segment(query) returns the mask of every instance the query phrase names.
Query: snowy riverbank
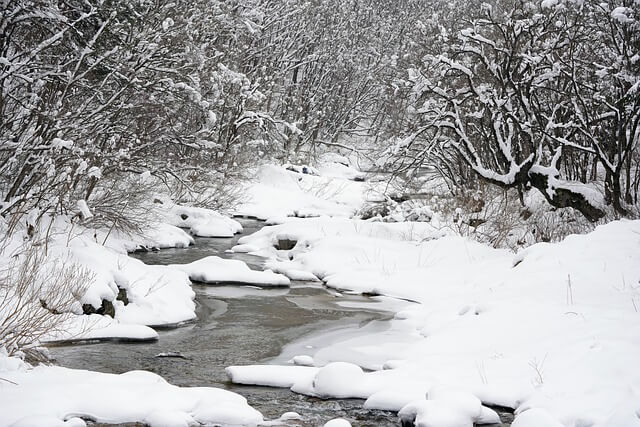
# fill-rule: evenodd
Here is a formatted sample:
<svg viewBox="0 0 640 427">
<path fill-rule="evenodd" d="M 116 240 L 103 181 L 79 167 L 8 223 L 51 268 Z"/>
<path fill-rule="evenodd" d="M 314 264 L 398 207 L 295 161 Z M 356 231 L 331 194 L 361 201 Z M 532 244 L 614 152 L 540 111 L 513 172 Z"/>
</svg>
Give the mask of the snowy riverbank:
<svg viewBox="0 0 640 427">
<path fill-rule="evenodd" d="M 151 266 L 127 256 L 126 251 L 142 247 L 185 247 L 193 240 L 179 225 L 194 235 L 229 237 L 243 229 L 239 223 L 215 212 L 167 204 L 163 221 L 144 239 L 111 235 L 108 240 L 104 231 L 70 233 L 66 224 L 56 224 L 48 252 L 88 268 L 92 278 L 69 323 L 52 340 L 116 336 L 150 340 L 158 336 L 149 326 L 183 323 L 195 317 L 191 280 L 210 282 L 234 282 L 287 286 L 290 280 L 316 280 L 335 290 L 337 298 L 343 292 L 382 295 L 415 302 L 399 308 L 387 330 L 363 328 L 359 334 L 336 338 L 326 346 L 297 354 L 288 365 L 231 366 L 227 371 L 233 382 L 291 388 L 295 392 L 326 398 L 362 398 L 366 408 L 399 411 L 401 417 L 421 425 L 445 427 L 495 422 L 497 416 L 487 405 L 507 406 L 517 411 L 514 426 L 564 426 L 623 427 L 640 425 L 640 368 L 640 221 L 613 221 L 586 235 L 572 235 L 558 243 L 539 243 L 517 253 L 496 249 L 458 235 L 451 227 L 443 227 L 438 221 L 389 223 L 349 218 L 366 201 L 378 198 L 369 186 L 354 178 L 353 171 L 335 167 L 324 175 L 305 174 L 267 165 L 247 191 L 255 197 L 238 208 L 238 213 L 265 219 L 271 225 L 240 239 L 233 251 L 267 257 L 268 272 L 252 272 L 244 263 L 213 257 L 183 265 Z M 240 398 L 211 389 L 195 392 L 171 386 L 149 372 L 116 376 L 44 366 L 32 369 L 16 359 L 1 356 L 0 395 L 28 396 L 39 385 L 44 391 L 64 375 L 79 383 L 110 384 L 114 392 L 121 387 L 161 394 L 157 401 L 175 400 L 175 405 L 164 408 L 153 401 L 133 410 L 126 405 L 115 420 L 106 416 L 114 409 L 89 392 L 82 399 L 72 391 L 65 399 L 39 410 L 25 400 L 12 417 L 41 414 L 61 420 L 74 414 L 96 414 L 96 420 L 113 422 L 143 420 L 154 425 L 157 416 L 173 420 L 232 423 L 217 409 L 207 412 L 196 404 L 202 399 L 227 399 L 233 403 L 233 423 L 254 426 L 261 417 Z M 113 304 L 114 316 L 82 315 L 82 304 L 103 308 L 105 299 Z"/>
<path fill-rule="evenodd" d="M 640 334 L 640 221 L 613 221 L 586 235 L 574 235 L 557 244 L 539 243 L 517 253 L 494 249 L 455 235 L 445 235 L 426 224 L 388 224 L 326 218 L 300 220 L 295 218 L 241 239 L 235 250 L 270 256 L 269 266 L 276 271 L 297 276 L 302 271 L 312 274 L 338 290 L 389 295 L 422 303 L 396 315 L 390 330 L 350 339 L 320 351 L 323 361 L 349 362 L 345 364 L 314 367 L 230 367 L 227 373 L 236 382 L 289 387 L 294 391 L 321 397 L 357 397 L 366 399 L 365 407 L 408 411 L 412 406 L 425 425 L 452 426 L 478 422 L 480 407 L 476 405 L 463 424 L 458 412 L 474 397 L 486 404 L 512 407 L 517 410 L 516 425 L 547 425 L 545 420 L 553 419 L 560 425 L 637 426 L 640 394 Z M 458 403 L 433 397 L 444 387 L 464 396 Z M 298 243 L 288 251 L 273 248 L 282 239 Z M 376 371 L 364 374 L 360 367 Z"/>
</svg>

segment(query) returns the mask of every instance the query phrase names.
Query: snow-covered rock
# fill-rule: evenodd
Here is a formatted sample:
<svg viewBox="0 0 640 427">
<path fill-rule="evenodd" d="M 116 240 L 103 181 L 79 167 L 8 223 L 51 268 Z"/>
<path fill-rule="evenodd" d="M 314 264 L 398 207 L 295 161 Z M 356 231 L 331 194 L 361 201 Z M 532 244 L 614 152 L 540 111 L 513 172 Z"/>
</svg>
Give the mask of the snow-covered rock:
<svg viewBox="0 0 640 427">
<path fill-rule="evenodd" d="M 209 209 L 176 205 L 171 205 L 165 212 L 166 221 L 170 224 L 178 227 L 188 229 L 191 234 L 201 237 L 232 237 L 233 235 L 242 231 L 242 225 L 238 222 L 213 210 Z"/>
<path fill-rule="evenodd" d="M 351 423 L 347 420 L 343 418 L 336 418 L 331 420 L 324 424 L 324 427 L 351 427 Z"/>
<path fill-rule="evenodd" d="M 291 283 L 286 276 L 269 271 L 271 270 L 259 271 L 251 270 L 245 262 L 238 260 L 223 259 L 216 256 L 209 256 L 188 264 L 174 264 L 169 267 L 186 272 L 191 280 L 210 284 L 231 283 L 250 284 L 264 286 L 287 286 Z"/>
</svg>

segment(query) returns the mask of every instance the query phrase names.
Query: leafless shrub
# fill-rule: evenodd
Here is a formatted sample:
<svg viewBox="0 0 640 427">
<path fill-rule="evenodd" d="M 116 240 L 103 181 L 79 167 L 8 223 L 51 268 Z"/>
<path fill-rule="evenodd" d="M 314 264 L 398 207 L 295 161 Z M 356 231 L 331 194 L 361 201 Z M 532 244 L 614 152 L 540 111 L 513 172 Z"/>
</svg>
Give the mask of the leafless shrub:
<svg viewBox="0 0 640 427">
<path fill-rule="evenodd" d="M 80 307 L 79 301 L 86 289 L 86 285 L 91 279 L 91 274 L 87 269 L 71 263 L 55 264 L 47 257 L 43 248 L 31 245 L 12 258 L 0 271 L 0 348 L 4 347 L 10 355 L 21 352 L 41 360 L 41 353 L 35 350 L 42 338 L 61 332 L 65 323 Z"/>
<path fill-rule="evenodd" d="M 200 172 L 189 175 L 187 180 L 174 178 L 166 187 L 170 192 L 170 196 L 176 203 L 190 206 L 206 208 L 224 212 L 232 211 L 242 200 L 242 187 L 238 184 L 244 181 L 249 177 L 241 170 L 234 170 L 225 172 L 211 171 L 207 173 Z"/>
<path fill-rule="evenodd" d="M 463 235 L 471 236 L 480 241 L 491 245 L 497 248 L 506 248 L 514 250 L 541 242 L 558 242 L 570 234 L 590 232 L 596 224 L 589 222 L 581 215 L 570 209 L 557 209 L 543 203 L 532 206 L 523 206 L 518 199 L 518 193 L 513 190 L 497 189 L 489 187 L 483 187 L 473 193 L 472 201 L 467 197 L 457 197 L 456 204 L 462 212 L 454 223 L 458 232 Z"/>
<path fill-rule="evenodd" d="M 152 213 L 153 194 L 157 191 L 157 183 L 150 180 L 146 183 L 143 179 L 128 178 L 123 176 L 115 179 L 103 180 L 89 201 L 94 216 L 84 223 L 87 225 L 96 228 L 121 230 L 128 233 L 141 234 L 145 227 L 154 220 Z"/>
</svg>

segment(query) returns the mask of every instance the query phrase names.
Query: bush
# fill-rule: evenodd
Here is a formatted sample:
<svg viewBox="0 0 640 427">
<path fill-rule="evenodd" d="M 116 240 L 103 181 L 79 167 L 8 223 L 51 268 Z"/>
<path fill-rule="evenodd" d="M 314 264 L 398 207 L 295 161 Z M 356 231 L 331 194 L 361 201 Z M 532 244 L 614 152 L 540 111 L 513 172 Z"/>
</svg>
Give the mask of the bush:
<svg viewBox="0 0 640 427">
<path fill-rule="evenodd" d="M 0 271 L 0 348 L 4 348 L 10 356 L 23 352 L 26 357 L 35 360 L 42 360 L 42 354 L 37 348 L 41 339 L 61 331 L 66 321 L 75 313 L 81 312 L 80 300 L 86 289 L 86 285 L 91 279 L 91 274 L 85 269 L 73 264 L 65 263 L 61 265 L 48 258 L 43 247 L 31 244 L 12 257 Z"/>
</svg>

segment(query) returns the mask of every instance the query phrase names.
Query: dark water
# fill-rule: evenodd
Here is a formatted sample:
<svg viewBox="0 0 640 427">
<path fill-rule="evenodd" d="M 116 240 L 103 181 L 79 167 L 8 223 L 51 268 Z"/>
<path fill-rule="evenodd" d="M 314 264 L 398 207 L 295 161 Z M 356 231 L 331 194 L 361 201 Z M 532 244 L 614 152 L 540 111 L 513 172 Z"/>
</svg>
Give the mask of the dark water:
<svg viewBox="0 0 640 427">
<path fill-rule="evenodd" d="M 262 412 L 266 419 L 275 419 L 288 410 L 297 412 L 303 417 L 303 421 L 290 421 L 287 425 L 320 426 L 331 418 L 342 417 L 349 419 L 356 426 L 396 426 L 400 424 L 394 412 L 362 410 L 362 400 L 320 400 L 293 393 L 285 389 L 230 384 L 223 370 L 226 366 L 275 362 L 284 346 L 305 336 L 330 330 L 350 332 L 371 324 L 382 328 L 391 314 L 385 310 L 380 300 L 358 296 L 342 296 L 338 298 L 318 284 L 298 283 L 289 288 L 263 289 L 252 287 L 194 285 L 197 304 L 197 320 L 193 323 L 177 329 L 159 331 L 158 342 L 139 344 L 106 343 L 51 348 L 51 352 L 61 366 L 113 373 L 121 373 L 138 369 L 144 369 L 161 375 L 171 383 L 182 386 L 210 386 L 229 389 L 246 397 L 250 405 Z M 135 254 L 136 257 L 150 264 L 186 263 L 211 255 L 244 260 L 253 268 L 259 269 L 263 260 L 250 255 L 225 253 L 237 241 L 237 237 L 226 239 L 196 239 L 196 245 L 187 249 L 170 249 L 152 253 Z M 249 234 L 260 228 L 259 222 L 244 220 L 245 234 Z M 161 352 L 179 352 L 187 359 L 156 357 Z M 338 306 L 337 301 L 354 303 L 355 309 Z"/>
</svg>

